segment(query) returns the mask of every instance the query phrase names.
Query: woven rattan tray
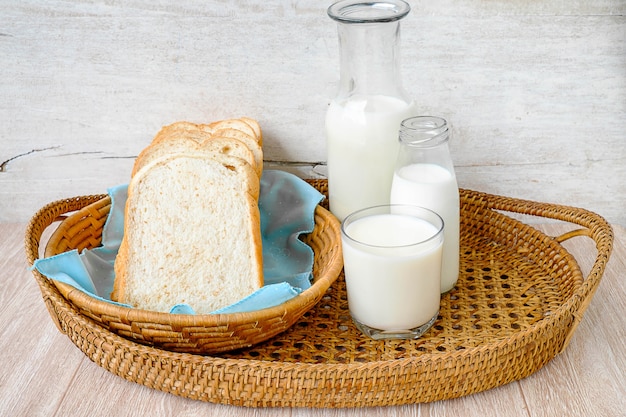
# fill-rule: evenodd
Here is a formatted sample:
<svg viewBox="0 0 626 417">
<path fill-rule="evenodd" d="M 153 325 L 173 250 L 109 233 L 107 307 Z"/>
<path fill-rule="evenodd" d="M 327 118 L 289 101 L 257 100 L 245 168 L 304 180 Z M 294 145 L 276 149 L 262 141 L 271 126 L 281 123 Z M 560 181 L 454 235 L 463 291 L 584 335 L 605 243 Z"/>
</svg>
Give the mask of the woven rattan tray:
<svg viewBox="0 0 626 417">
<path fill-rule="evenodd" d="M 142 345 L 114 334 L 83 314 L 60 293 L 56 286 L 34 271 L 50 314 L 61 330 L 96 364 L 125 379 L 180 396 L 210 402 L 249 406 L 351 407 L 407 404 L 447 399 L 479 392 L 526 377 L 539 369 L 565 348 L 599 284 L 611 251 L 613 237 L 611 228 L 600 216 L 582 209 L 532 202 L 461 190 L 461 272 L 457 287 L 443 297 L 438 321 L 422 338 L 414 341 L 375 341 L 361 336 L 349 319 L 343 275 L 330 287 L 316 306 L 307 312 L 288 330 L 256 346 L 212 356 L 173 352 Z M 30 264 L 38 257 L 43 231 L 65 211 L 77 210 L 101 197 L 66 200 L 61 210 L 58 204 L 47 205 L 32 218 L 26 233 L 26 251 Z M 573 257 L 560 243 L 575 236 L 585 236 L 595 243 L 598 255 L 586 278 Z M 572 231 L 558 237 L 549 237 L 503 212 L 520 213 L 565 221 L 575 226 Z M 326 192 L 326 181 L 310 181 L 322 192 Z"/>
</svg>

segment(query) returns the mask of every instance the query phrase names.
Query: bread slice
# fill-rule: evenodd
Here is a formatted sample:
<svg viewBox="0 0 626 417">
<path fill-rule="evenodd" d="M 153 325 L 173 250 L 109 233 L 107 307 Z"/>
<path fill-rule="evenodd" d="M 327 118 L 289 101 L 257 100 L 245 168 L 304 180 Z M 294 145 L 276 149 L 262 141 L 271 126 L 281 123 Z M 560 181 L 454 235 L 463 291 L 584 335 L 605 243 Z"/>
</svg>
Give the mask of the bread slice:
<svg viewBox="0 0 626 417">
<path fill-rule="evenodd" d="M 220 137 L 225 138 L 235 139 L 242 142 L 250 149 L 254 156 L 255 162 L 259 176 L 261 176 L 263 168 L 263 150 L 256 137 L 250 135 L 237 129 L 231 128 L 221 128 L 217 129 L 214 129 L 211 135 L 212 138 L 216 138 Z"/>
<path fill-rule="evenodd" d="M 218 153 L 238 157 L 248 162 L 256 172 L 259 177 L 262 173 L 262 166 L 259 170 L 255 155 L 246 144 L 239 140 L 231 138 L 221 137 L 214 137 L 207 133 L 188 131 L 171 131 L 171 132 L 157 136 L 153 142 L 140 153 L 136 159 L 131 175 L 132 178 L 142 167 L 159 158 L 177 153 L 201 153 L 214 154 Z"/>
<path fill-rule="evenodd" d="M 233 303 L 252 293 L 263 285 L 262 256 L 259 213 L 257 203 L 259 178 L 252 167 L 242 159 L 222 154 L 201 154 L 188 152 L 170 155 L 156 159 L 140 168 L 130 182 L 126 207 L 125 232 L 115 263 L 115 281 L 112 299 L 143 309 L 165 312 L 178 303 L 187 303 L 199 314 L 208 313 Z"/>
<path fill-rule="evenodd" d="M 256 129 L 253 125 L 252 119 L 246 118 L 240 118 L 238 119 L 229 119 L 218 121 L 204 125 L 200 125 L 202 129 L 207 129 L 213 132 L 218 130 L 227 129 L 232 129 L 237 130 L 249 136 L 254 138 L 258 143 L 262 145 L 261 137 L 260 132 L 260 128 L 257 135 Z"/>
<path fill-rule="evenodd" d="M 207 125 L 201 125 L 186 121 L 178 121 L 163 127 L 162 128 L 153 139 L 152 143 L 175 136 L 183 135 L 188 138 L 194 140 L 199 143 L 201 142 L 211 135 L 213 130 Z"/>
<path fill-rule="evenodd" d="M 261 145 L 263 144 L 263 140 L 261 128 L 259 122 L 254 119 L 246 117 L 242 117 L 238 120 L 240 120 L 247 124 L 254 130 L 255 136 L 259 144 Z"/>
</svg>

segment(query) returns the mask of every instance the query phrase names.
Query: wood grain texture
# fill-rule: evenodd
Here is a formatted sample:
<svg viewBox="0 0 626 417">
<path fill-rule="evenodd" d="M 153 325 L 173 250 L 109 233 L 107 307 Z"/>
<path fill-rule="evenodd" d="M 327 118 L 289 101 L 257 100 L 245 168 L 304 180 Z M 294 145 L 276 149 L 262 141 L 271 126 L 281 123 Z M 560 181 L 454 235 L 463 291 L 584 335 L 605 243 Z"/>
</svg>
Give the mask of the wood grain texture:
<svg viewBox="0 0 626 417">
<path fill-rule="evenodd" d="M 108 372 L 94 364 L 55 327 L 47 312 L 32 274 L 27 269 L 22 247 L 25 224 L 0 223 L 0 319 L 0 415 L 15 416 L 121 416 L 172 415 L 199 416 L 321 416 L 412 416 L 431 417 L 450 416 L 479 417 L 554 417 L 558 416 L 585 417 L 621 416 L 626 408 L 626 350 L 623 344 L 626 334 L 622 319 L 626 313 L 626 283 L 623 272 L 626 268 L 626 227 L 614 226 L 615 237 L 614 250 L 598 289 L 583 319 L 566 350 L 537 372 L 525 379 L 467 397 L 425 404 L 358 409 L 244 408 L 199 402 L 156 391 L 127 381 Z M 595 257 L 593 245 L 586 238 L 578 237 L 565 242 L 566 247 L 578 259 L 584 274 Z M 567 229 L 561 224 L 538 224 L 538 229 L 556 237 Z"/>
<path fill-rule="evenodd" d="M 105 192 L 107 187 L 128 181 L 134 158 L 163 125 L 179 120 L 203 122 L 244 115 L 258 119 L 264 129 L 266 166 L 290 170 L 308 178 L 325 175 L 324 115 L 337 83 L 339 61 L 335 24 L 325 15 L 329 2 L 242 1 L 164 1 L 134 0 L 123 2 L 3 1 L 0 31 L 0 61 L 3 75 L 0 84 L 0 221 L 25 221 L 42 205 L 62 197 Z M 418 101 L 420 112 L 445 116 L 453 127 L 451 146 L 460 185 L 480 191 L 589 208 L 615 223 L 626 225 L 626 3 L 620 0 L 584 1 L 465 2 L 449 0 L 441 2 L 411 1 L 412 11 L 402 24 L 402 73 L 405 89 Z"/>
</svg>

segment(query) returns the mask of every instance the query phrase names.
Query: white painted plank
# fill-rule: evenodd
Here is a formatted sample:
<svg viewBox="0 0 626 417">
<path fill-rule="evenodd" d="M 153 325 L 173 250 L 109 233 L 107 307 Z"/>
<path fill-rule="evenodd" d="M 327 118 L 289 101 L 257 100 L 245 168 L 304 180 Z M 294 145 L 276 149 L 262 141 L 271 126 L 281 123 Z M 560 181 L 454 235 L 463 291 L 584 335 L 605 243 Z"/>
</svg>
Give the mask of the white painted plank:
<svg viewBox="0 0 626 417">
<path fill-rule="evenodd" d="M 318 166 L 288 168 L 308 177 L 323 174 L 325 157 L 324 114 L 335 87 L 339 70 L 335 24 L 325 15 L 328 2 L 305 5 L 278 1 L 176 2 L 137 0 L 121 4 L 94 2 L 11 2 L 4 6 L 0 54 L 3 72 L 0 84 L 0 221 L 26 221 L 40 206 L 55 199 L 73 195 L 104 192 L 108 186 L 127 181 L 133 159 L 162 126 L 177 120 L 207 121 L 243 115 L 258 118 L 265 132 L 265 158 L 271 161 L 308 162 Z M 402 69 L 405 88 L 420 102 L 421 112 L 443 115 L 453 124 L 452 151 L 461 184 L 478 190 L 591 208 L 616 223 L 626 224 L 624 181 L 626 161 L 626 5 L 621 1 L 480 2 L 476 4 L 451 0 L 444 2 L 412 2 L 413 10 L 402 26 Z"/>
</svg>

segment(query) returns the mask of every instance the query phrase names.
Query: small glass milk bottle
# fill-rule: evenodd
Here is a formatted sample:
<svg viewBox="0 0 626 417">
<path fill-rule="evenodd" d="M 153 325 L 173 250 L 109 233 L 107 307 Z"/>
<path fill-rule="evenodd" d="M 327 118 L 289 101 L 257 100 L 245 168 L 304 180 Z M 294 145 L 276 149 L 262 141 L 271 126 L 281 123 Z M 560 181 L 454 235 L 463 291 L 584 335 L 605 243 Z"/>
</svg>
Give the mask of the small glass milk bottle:
<svg viewBox="0 0 626 417">
<path fill-rule="evenodd" d="M 337 22 L 340 54 L 340 72 L 339 89 L 326 114 L 327 157 L 329 200 L 331 212 L 341 220 L 354 211 L 374 205 L 388 204 L 394 163 L 398 151 L 397 134 L 401 121 L 415 114 L 415 106 L 402 89 L 399 68 L 400 20 L 410 12 L 410 6 L 402 0 L 383 0 L 374 2 L 343 0 L 328 7 L 328 15 Z"/>
<path fill-rule="evenodd" d="M 394 172 L 390 197 L 391 204 L 409 204 L 425 207 L 438 213 L 444 219 L 444 239 L 441 284 L 441 294 L 450 291 L 455 285 L 458 279 L 459 269 L 460 197 L 452 159 L 449 151 L 448 142 L 450 134 L 448 125 L 445 119 L 429 116 L 407 118 L 402 122 L 399 134 L 400 147 Z"/>
</svg>

